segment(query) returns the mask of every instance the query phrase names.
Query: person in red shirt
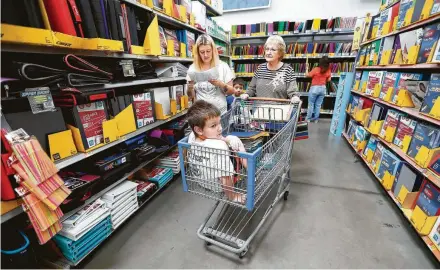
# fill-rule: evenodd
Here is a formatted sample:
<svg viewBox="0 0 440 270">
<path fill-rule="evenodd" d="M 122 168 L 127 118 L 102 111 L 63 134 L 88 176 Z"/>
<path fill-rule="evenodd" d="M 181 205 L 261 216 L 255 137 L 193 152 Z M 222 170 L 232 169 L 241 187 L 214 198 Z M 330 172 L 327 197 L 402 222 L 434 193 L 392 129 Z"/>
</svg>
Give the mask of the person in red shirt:
<svg viewBox="0 0 440 270">
<path fill-rule="evenodd" d="M 326 93 L 326 85 L 331 79 L 331 71 L 329 67 L 329 60 L 327 56 L 323 56 L 319 61 L 319 67 L 314 68 L 312 71 L 308 72 L 309 68 L 307 63 L 307 67 L 306 77 L 312 78 L 312 83 L 309 92 L 308 109 L 306 118 L 307 122 L 317 122 L 319 118 L 320 111 L 323 100 Z"/>
</svg>

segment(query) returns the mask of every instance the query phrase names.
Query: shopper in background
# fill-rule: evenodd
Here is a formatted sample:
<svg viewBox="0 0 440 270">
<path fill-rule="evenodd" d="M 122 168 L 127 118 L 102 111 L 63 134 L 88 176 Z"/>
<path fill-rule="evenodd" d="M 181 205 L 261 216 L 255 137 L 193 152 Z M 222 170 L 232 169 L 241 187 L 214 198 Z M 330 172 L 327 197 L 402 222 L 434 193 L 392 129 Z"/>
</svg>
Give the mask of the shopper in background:
<svg viewBox="0 0 440 270">
<path fill-rule="evenodd" d="M 240 95 L 243 100 L 253 96 L 261 97 L 285 99 L 291 99 L 293 103 L 295 101 L 300 101 L 296 94 L 298 90 L 293 68 L 289 65 L 282 62 L 282 60 L 285 54 L 286 46 L 282 37 L 276 35 L 268 38 L 264 46 L 266 63 L 262 64 L 257 68 L 245 94 Z"/>
<path fill-rule="evenodd" d="M 188 73 L 193 72 L 207 71 L 212 68 L 217 68 L 219 76 L 217 79 L 211 80 L 208 82 L 202 82 L 194 83 L 187 75 L 188 87 L 188 94 L 190 99 L 203 100 L 214 104 L 221 112 L 223 115 L 227 110 L 227 105 L 226 96 L 235 93 L 232 82 L 235 76 L 229 66 L 224 62 L 219 59 L 217 48 L 213 40 L 209 35 L 204 34 L 199 36 L 195 45 L 194 63 L 188 68 Z"/>
<path fill-rule="evenodd" d="M 318 122 L 320 112 L 324 97 L 326 93 L 326 85 L 331 79 L 331 71 L 329 67 L 329 60 L 327 56 L 323 56 L 319 61 L 319 67 L 314 68 L 311 72 L 308 72 L 309 69 L 308 62 L 306 68 L 306 77 L 312 78 L 312 83 L 309 92 L 308 108 L 307 113 L 306 120 L 309 122 Z"/>
</svg>

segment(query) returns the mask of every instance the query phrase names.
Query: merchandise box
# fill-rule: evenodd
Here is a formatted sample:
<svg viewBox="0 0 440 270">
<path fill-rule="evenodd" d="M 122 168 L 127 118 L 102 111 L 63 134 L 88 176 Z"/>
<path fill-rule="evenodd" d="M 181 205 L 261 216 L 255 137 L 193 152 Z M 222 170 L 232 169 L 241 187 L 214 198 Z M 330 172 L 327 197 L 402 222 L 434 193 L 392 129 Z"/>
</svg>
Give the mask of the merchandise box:
<svg viewBox="0 0 440 270">
<path fill-rule="evenodd" d="M 417 121 L 414 120 L 410 118 L 401 115 L 398 125 L 396 133 L 394 138 L 393 143 L 400 148 L 406 153 L 407 151 L 417 124 Z"/>
<path fill-rule="evenodd" d="M 385 76 L 384 77 L 383 85 L 381 90 L 379 98 L 383 100 L 387 100 L 384 98 L 388 95 L 389 96 L 393 96 L 394 91 L 398 88 L 398 84 L 400 76 L 400 73 L 396 72 L 386 72 Z M 392 93 L 388 94 L 388 92 L 389 91 Z"/>
<path fill-rule="evenodd" d="M 417 194 L 418 190 L 419 191 L 423 181 L 423 176 L 419 173 L 410 167 L 407 163 L 403 163 L 399 170 L 398 170 L 392 187 L 392 191 L 396 198 L 400 197 L 403 186 L 405 189 L 407 194 L 412 193 Z"/>
<path fill-rule="evenodd" d="M 383 145 L 379 142 L 378 141 L 376 149 L 373 156 L 371 163 L 371 165 L 373 169 L 375 174 L 377 175 L 378 171 L 379 168 L 381 163 L 382 157 L 384 150 L 385 150 Z"/>
<path fill-rule="evenodd" d="M 419 163 L 429 163 L 431 160 L 434 153 L 440 146 L 440 130 L 434 127 L 425 124 L 419 123 L 416 127 L 407 155 L 412 158 L 416 160 L 416 162 L 423 167 L 426 168 L 428 164 L 419 164 Z M 426 153 L 427 155 L 425 158 L 424 162 L 423 161 L 420 156 L 419 153 L 422 149 L 427 149 L 430 153 Z"/>
<path fill-rule="evenodd" d="M 430 57 L 433 53 L 435 49 L 435 47 L 440 38 L 440 23 L 435 23 L 425 27 L 424 30 L 421 46 L 421 48 L 418 55 L 417 61 L 418 65 L 420 63 L 427 63 Z"/>
<path fill-rule="evenodd" d="M 432 74 L 431 77 L 427 92 L 424 99 L 423 104 L 420 110 L 420 112 L 421 112 L 437 119 L 440 119 L 440 99 L 438 99 L 438 98 L 440 94 L 440 73 L 436 73 L 438 74 Z"/>
<path fill-rule="evenodd" d="M 388 110 L 387 115 L 384 121 L 384 123 L 380 132 L 379 136 L 388 142 L 392 142 L 398 125 L 399 120 L 402 115 L 400 112 L 393 110 Z"/>
<path fill-rule="evenodd" d="M 421 210 L 428 216 L 436 216 L 440 215 L 440 188 L 436 187 L 434 184 L 429 181 L 425 179 L 420 190 L 420 192 L 416 202 L 416 206 L 420 207 Z"/>
<path fill-rule="evenodd" d="M 136 126 L 138 129 L 150 124 L 154 122 L 155 121 L 154 114 L 155 110 L 154 109 L 154 100 L 153 93 L 149 92 L 144 92 L 146 93 L 136 94 L 131 96 L 134 111 L 136 120 Z"/>
<path fill-rule="evenodd" d="M 433 228 L 430 234 L 429 233 L 429 237 L 437 248 L 438 249 L 440 249 L 440 218 L 437 218 L 437 220 L 433 227 Z"/>
<path fill-rule="evenodd" d="M 122 52 L 124 51 L 124 47 L 122 41 L 98 38 L 83 38 L 62 33 L 58 32 L 52 32 L 53 38 L 54 46 L 72 49 L 93 50 L 101 51 Z"/>
<path fill-rule="evenodd" d="M 397 175 L 397 171 L 399 170 L 402 165 L 402 162 L 399 157 L 398 157 L 388 150 L 384 150 L 378 172 L 377 176 L 381 179 L 383 179 L 385 175 L 385 172 L 388 172 L 391 176 L 395 177 Z"/>
<path fill-rule="evenodd" d="M 78 151 L 83 152 L 90 149 L 96 148 L 103 145 L 104 143 L 103 122 L 108 120 L 108 113 L 103 101 L 98 101 L 98 102 L 81 105 L 78 105 L 70 109 L 67 109 L 63 111 L 65 121 L 66 121 L 68 128 L 72 131 L 74 140 Z"/>
</svg>

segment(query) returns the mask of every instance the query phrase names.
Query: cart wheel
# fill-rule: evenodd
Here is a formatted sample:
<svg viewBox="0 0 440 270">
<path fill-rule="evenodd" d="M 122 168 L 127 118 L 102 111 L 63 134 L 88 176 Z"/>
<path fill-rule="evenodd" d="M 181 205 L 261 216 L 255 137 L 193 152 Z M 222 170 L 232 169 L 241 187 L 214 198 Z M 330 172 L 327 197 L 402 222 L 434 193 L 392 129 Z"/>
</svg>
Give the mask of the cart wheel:
<svg viewBox="0 0 440 270">
<path fill-rule="evenodd" d="M 283 197 L 285 201 L 288 199 L 289 191 L 285 191 Z"/>
<path fill-rule="evenodd" d="M 207 241 L 205 241 L 206 246 L 211 246 L 213 244 Z"/>
<path fill-rule="evenodd" d="M 239 258 L 241 259 L 246 255 L 247 251 L 243 251 L 239 254 Z"/>
</svg>

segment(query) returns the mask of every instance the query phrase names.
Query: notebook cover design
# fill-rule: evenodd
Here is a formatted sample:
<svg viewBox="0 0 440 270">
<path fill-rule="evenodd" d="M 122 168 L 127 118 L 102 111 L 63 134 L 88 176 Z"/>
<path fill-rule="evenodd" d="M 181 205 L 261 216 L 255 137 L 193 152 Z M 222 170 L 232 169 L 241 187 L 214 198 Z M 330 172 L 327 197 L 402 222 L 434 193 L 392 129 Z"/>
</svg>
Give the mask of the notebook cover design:
<svg viewBox="0 0 440 270">
<path fill-rule="evenodd" d="M 428 89 L 426 94 L 421 108 L 420 111 L 424 113 L 430 113 L 434 105 L 440 94 L 440 73 L 436 74 L 432 74 L 431 77 L 429 84 Z"/>
<path fill-rule="evenodd" d="M 410 118 L 403 116 L 401 116 L 396 133 L 393 143 L 400 148 L 404 147 L 403 146 L 403 141 L 406 135 L 407 136 L 412 136 L 415 130 L 417 123 L 417 121 L 413 120 Z"/>
<path fill-rule="evenodd" d="M 388 112 L 383 125 L 380 133 L 380 137 L 385 137 L 386 131 L 388 127 L 397 128 L 397 127 L 399 120 L 399 119 L 402 114 L 397 111 L 393 110 L 388 110 Z"/>
</svg>

